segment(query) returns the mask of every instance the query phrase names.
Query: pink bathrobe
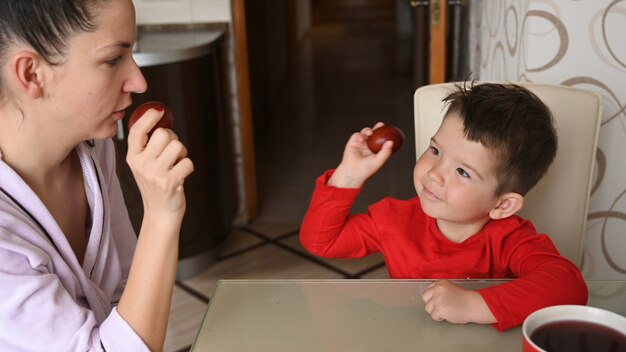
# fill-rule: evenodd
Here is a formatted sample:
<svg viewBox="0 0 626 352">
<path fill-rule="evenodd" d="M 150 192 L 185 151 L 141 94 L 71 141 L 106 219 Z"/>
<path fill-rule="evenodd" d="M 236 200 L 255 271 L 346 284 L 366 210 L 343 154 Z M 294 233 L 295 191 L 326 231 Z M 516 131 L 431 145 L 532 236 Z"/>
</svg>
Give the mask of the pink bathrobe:
<svg viewBox="0 0 626 352">
<path fill-rule="evenodd" d="M 126 283 L 136 242 L 136 236 L 131 225 L 115 170 L 115 152 L 112 140 L 81 144 L 77 148 L 83 172 L 91 216 L 88 244 L 82 265 L 78 261 L 63 233 L 41 201 L 25 182 L 0 158 L 0 351 L 149 351 L 142 340 L 118 313 L 116 307 Z"/>
</svg>

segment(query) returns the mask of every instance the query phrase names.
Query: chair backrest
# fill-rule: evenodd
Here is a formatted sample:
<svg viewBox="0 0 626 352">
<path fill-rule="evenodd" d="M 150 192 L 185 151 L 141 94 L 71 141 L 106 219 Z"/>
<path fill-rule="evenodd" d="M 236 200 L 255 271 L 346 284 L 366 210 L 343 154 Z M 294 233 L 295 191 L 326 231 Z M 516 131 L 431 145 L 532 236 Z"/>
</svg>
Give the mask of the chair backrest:
<svg viewBox="0 0 626 352">
<path fill-rule="evenodd" d="M 500 82 L 504 83 L 515 83 L 525 87 L 537 95 L 550 109 L 555 120 L 558 137 L 558 149 L 556 157 L 548 172 L 525 197 L 524 208 L 517 214 L 532 221 L 538 232 L 548 234 L 561 254 L 579 266 L 581 265 L 588 209 L 602 108 L 600 96 L 595 93 L 566 86 L 521 82 Z M 437 130 L 446 111 L 442 99 L 454 89 L 454 83 L 444 83 L 420 87 L 414 94 L 415 141 L 418 158 L 428 148 L 431 138 Z"/>
</svg>

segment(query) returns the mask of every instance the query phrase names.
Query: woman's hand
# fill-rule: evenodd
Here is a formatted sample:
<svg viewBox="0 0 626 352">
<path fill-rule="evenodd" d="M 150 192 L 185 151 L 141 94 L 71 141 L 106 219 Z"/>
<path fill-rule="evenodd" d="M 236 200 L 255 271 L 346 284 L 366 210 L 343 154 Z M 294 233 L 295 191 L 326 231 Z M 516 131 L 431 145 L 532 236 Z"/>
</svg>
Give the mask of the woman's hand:
<svg viewBox="0 0 626 352">
<path fill-rule="evenodd" d="M 423 292 L 422 298 L 425 303 L 425 309 L 430 315 L 433 320 L 440 321 L 447 321 L 453 323 L 478 323 L 485 324 L 496 323 L 496 320 L 481 295 L 477 292 L 465 289 L 447 280 L 440 280 L 430 284 Z"/>
<path fill-rule="evenodd" d="M 386 141 L 378 153 L 371 152 L 367 146 L 367 138 L 372 135 L 374 129 L 385 125 L 381 122 L 377 122 L 373 128 L 366 127 L 359 132 L 354 133 L 349 139 L 344 150 L 342 161 L 328 181 L 328 185 L 340 188 L 360 188 L 366 180 L 378 171 L 390 157 L 392 153 L 393 141 Z"/>
<path fill-rule="evenodd" d="M 187 156 L 187 151 L 185 147 L 178 139 L 174 132 L 168 129 L 160 128 L 156 129 L 149 139 L 148 133 L 160 119 L 164 112 L 150 109 L 130 129 L 128 139 L 128 151 L 126 159 L 135 179 L 142 197 L 144 209 L 144 215 L 151 214 L 158 216 L 178 215 L 182 219 L 185 209 L 184 180 L 194 169 L 192 161 Z"/>
</svg>

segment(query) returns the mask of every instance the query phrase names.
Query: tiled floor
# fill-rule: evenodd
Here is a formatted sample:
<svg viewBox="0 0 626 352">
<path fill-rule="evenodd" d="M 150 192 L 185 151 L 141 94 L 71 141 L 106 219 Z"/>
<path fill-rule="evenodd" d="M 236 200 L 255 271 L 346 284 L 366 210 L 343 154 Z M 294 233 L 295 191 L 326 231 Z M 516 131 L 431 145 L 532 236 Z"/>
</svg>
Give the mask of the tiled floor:
<svg viewBox="0 0 626 352">
<path fill-rule="evenodd" d="M 178 282 L 174 295 L 165 351 L 189 351 L 217 281 L 228 278 L 283 279 L 310 278 L 387 278 L 382 256 L 376 255 L 357 260 L 323 259 L 311 256 L 300 246 L 298 238 L 299 225 L 308 204 L 315 178 L 325 170 L 334 167 L 339 163 L 345 144 L 351 133 L 380 121 L 398 126 L 406 132 L 405 145 L 365 187 L 352 211 L 361 212 L 370 204 L 388 195 L 403 198 L 413 197 L 412 170 L 415 160 L 413 133 L 411 74 L 406 70 L 407 56 L 406 40 L 396 37 L 394 24 L 370 24 L 366 26 L 358 25 L 343 26 L 331 25 L 314 27 L 283 89 L 280 99 L 284 103 L 276 106 L 269 123 L 258 142 L 257 159 L 260 205 L 260 215 L 246 227 L 235 229 L 228 237 L 217 262 L 199 275 Z"/>
</svg>

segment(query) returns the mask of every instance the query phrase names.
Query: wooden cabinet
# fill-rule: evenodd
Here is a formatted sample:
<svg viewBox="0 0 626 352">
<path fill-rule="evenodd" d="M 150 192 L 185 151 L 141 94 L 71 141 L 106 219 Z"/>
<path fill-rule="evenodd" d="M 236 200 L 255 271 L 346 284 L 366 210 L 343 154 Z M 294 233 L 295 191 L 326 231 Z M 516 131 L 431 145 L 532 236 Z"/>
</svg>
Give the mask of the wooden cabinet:
<svg viewBox="0 0 626 352">
<path fill-rule="evenodd" d="M 156 100 L 164 102 L 174 113 L 174 130 L 188 150 L 189 157 L 193 160 L 195 169 L 185 182 L 187 208 L 181 229 L 178 278 L 191 276 L 206 268 L 215 261 L 217 251 L 230 230 L 236 209 L 234 165 L 232 133 L 228 120 L 227 107 L 225 100 L 225 81 L 223 65 L 221 37 L 210 43 L 209 50 L 196 52 L 197 57 L 161 61 L 141 68 L 148 84 L 148 92 L 133 97 L 133 105 L 129 111 L 144 102 Z M 142 201 L 137 186 L 125 159 L 127 144 L 125 138 L 116 142 L 119 176 L 125 199 L 134 228 L 138 233 L 143 215 Z M 129 112 L 122 122 L 125 136 Z"/>
</svg>

